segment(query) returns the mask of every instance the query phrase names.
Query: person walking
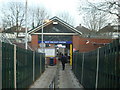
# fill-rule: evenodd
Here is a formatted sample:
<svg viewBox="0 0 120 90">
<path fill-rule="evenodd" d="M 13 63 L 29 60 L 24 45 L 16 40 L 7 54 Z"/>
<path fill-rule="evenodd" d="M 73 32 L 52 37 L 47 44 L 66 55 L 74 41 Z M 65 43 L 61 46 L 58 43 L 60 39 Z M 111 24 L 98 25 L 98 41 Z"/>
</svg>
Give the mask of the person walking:
<svg viewBox="0 0 120 90">
<path fill-rule="evenodd" d="M 62 54 L 61 61 L 62 65 L 62 69 L 65 70 L 65 63 L 67 63 L 67 57 L 66 56 Z"/>
</svg>

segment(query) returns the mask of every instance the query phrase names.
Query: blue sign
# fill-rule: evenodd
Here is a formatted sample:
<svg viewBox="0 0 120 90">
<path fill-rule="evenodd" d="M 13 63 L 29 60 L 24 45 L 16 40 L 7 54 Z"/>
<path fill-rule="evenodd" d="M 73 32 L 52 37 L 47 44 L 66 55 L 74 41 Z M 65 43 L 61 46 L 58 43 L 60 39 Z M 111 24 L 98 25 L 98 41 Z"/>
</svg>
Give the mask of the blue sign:
<svg viewBox="0 0 120 90">
<path fill-rule="evenodd" d="M 44 43 L 55 44 L 72 44 L 72 41 L 43 41 L 44 42 Z M 39 41 L 37 42 L 39 43 L 43 42 L 41 41 Z"/>
</svg>

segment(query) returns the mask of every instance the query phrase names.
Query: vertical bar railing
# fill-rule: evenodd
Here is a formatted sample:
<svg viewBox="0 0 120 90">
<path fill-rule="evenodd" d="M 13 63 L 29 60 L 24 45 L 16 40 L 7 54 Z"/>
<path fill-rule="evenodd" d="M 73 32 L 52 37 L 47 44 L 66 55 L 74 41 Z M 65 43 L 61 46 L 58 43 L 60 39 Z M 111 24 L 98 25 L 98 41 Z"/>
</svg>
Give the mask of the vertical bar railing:
<svg viewBox="0 0 120 90">
<path fill-rule="evenodd" d="M 0 62 L 0 67 L 3 67 L 0 70 L 0 74 L 3 74 L 1 75 L 0 76 L 0 88 L 4 89 L 6 88 L 10 89 L 8 88 L 29 88 L 33 83 L 36 79 L 40 77 L 41 73 L 43 73 L 45 69 L 45 54 L 43 54 L 35 52 L 21 48 L 15 45 L 13 45 L 6 43 L 3 42 L 2 44 L 2 48 L 0 50 L 1 50 L 0 53 L 2 56 L 0 58 L 2 57 L 2 58 Z"/>
<path fill-rule="evenodd" d="M 81 78 L 81 85 L 83 82 L 83 78 L 84 66 L 84 52 L 83 55 L 82 63 L 82 67 Z"/>
<path fill-rule="evenodd" d="M 105 47 L 98 48 L 98 50 L 93 51 L 85 53 L 80 53 L 76 52 L 72 55 L 74 56 L 73 58 L 73 62 L 72 69 L 77 78 L 80 79 L 81 76 L 81 80 L 78 81 L 86 88 L 96 88 L 94 89 L 101 88 L 119 88 L 120 86 L 120 61 L 119 63 L 120 59 L 120 49 L 119 40 L 117 40 L 119 39 L 115 40 L 111 43 L 107 45 L 103 46 Z"/>
<path fill-rule="evenodd" d="M 33 52 L 33 83 L 35 80 L 35 52 Z"/>
<path fill-rule="evenodd" d="M 97 57 L 97 65 L 96 74 L 96 78 L 95 87 L 97 90 L 98 84 L 98 78 L 99 66 L 99 49 L 101 48 L 98 48 Z"/>
<path fill-rule="evenodd" d="M 2 46 L 2 88 L 14 88 L 14 46 L 7 43 L 4 43 L 3 41 Z"/>
<path fill-rule="evenodd" d="M 0 90 L 2 90 L 2 43 L 0 41 Z"/>
<path fill-rule="evenodd" d="M 18 88 L 16 86 L 16 45 L 14 45 L 14 88 Z"/>
<path fill-rule="evenodd" d="M 59 88 L 58 85 L 59 73 L 59 63 L 57 63 L 56 73 L 51 82 L 52 83 L 50 83 L 48 88 L 50 89 L 48 90 L 54 90 L 58 88 Z"/>
</svg>

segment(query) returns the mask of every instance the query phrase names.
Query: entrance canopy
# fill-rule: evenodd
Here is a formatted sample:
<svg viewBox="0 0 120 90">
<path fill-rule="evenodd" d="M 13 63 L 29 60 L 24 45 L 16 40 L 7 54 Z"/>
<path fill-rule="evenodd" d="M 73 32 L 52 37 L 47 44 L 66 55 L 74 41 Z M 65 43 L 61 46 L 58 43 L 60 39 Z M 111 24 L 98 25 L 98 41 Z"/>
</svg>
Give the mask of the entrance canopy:
<svg viewBox="0 0 120 90">
<path fill-rule="evenodd" d="M 28 30 L 28 34 L 34 35 L 33 34 L 39 35 L 39 43 L 41 40 L 41 35 L 43 34 L 44 35 L 44 41 L 72 41 L 72 36 L 75 35 L 81 35 L 82 33 L 76 29 L 75 28 L 64 21 L 57 17 L 54 17 L 50 19 L 49 22 L 43 23 L 43 25 L 41 25 L 29 31 Z M 43 33 L 42 32 L 42 27 L 43 29 Z"/>
</svg>

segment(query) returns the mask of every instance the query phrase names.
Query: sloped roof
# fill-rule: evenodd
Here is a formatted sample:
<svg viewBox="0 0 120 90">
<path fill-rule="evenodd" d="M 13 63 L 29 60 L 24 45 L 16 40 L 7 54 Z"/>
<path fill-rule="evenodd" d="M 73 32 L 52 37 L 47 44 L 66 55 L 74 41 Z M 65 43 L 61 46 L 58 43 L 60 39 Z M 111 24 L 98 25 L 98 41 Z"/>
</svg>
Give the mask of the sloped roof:
<svg viewBox="0 0 120 90">
<path fill-rule="evenodd" d="M 25 27 L 20 27 L 20 25 L 18 31 L 16 26 L 12 26 L 14 27 L 11 27 L 3 31 L 3 32 L 8 33 L 12 33 L 17 32 L 21 33 L 20 32 L 24 33 L 26 29 Z M 28 28 L 27 27 L 27 29 L 28 29 Z"/>
<path fill-rule="evenodd" d="M 45 27 L 49 25 L 54 22 L 58 22 L 58 24 L 60 24 L 72 31 L 81 35 L 83 33 L 81 32 L 69 24 L 59 18 L 55 16 L 56 17 L 54 17 L 49 20 L 50 21 L 45 23 L 44 22 L 43 27 Z M 34 33 L 38 31 L 42 28 L 42 25 L 41 25 L 37 27 L 28 31 L 29 35 L 30 34 Z"/>
<path fill-rule="evenodd" d="M 14 42 L 12 43 L 19 47 L 25 49 L 25 43 L 22 43 Z M 30 46 L 28 42 L 28 50 L 32 50 L 33 51 Z"/>
<path fill-rule="evenodd" d="M 92 33 L 90 32 L 92 31 L 87 28 L 83 26 L 80 25 L 75 28 L 84 34 L 87 34 Z"/>
<path fill-rule="evenodd" d="M 112 32 L 117 32 L 118 29 L 119 31 L 120 32 L 119 28 L 120 30 L 120 25 L 114 25 L 110 26 L 112 25 L 108 25 L 106 26 L 97 32 L 101 33 Z"/>
</svg>

